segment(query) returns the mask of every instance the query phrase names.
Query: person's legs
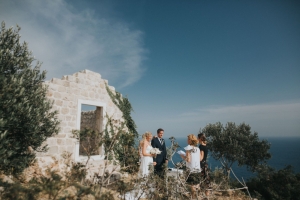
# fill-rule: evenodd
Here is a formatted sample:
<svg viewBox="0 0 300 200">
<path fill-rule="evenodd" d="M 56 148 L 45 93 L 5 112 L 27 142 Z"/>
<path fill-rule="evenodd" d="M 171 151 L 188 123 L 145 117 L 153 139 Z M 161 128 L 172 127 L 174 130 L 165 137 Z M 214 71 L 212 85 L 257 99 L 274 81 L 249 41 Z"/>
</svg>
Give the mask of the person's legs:
<svg viewBox="0 0 300 200">
<path fill-rule="evenodd" d="M 159 176 L 161 175 L 162 169 L 162 163 L 158 163 L 155 165 L 154 172 L 155 174 Z"/>
<path fill-rule="evenodd" d="M 196 198 L 197 196 L 197 190 L 201 189 L 200 188 L 201 174 L 200 172 L 198 173 L 189 173 L 187 180 L 187 183 L 190 185 L 191 189 L 191 194 L 192 198 Z"/>
<path fill-rule="evenodd" d="M 155 176 L 156 174 L 159 178 L 156 180 L 158 181 L 156 185 L 156 190 L 158 190 L 161 196 L 160 197 L 161 200 L 166 200 L 168 199 L 166 187 L 166 179 L 165 168 L 165 164 L 163 163 L 158 163 L 160 164 L 156 165 L 154 170 L 155 172 Z"/>
</svg>

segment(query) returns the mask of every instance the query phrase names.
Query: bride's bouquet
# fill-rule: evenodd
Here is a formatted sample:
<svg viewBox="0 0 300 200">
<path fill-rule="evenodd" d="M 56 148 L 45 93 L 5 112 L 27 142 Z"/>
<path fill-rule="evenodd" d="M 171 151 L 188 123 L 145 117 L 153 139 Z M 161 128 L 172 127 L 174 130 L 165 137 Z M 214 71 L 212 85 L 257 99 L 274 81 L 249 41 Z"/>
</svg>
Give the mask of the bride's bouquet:
<svg viewBox="0 0 300 200">
<path fill-rule="evenodd" d="M 156 155 L 160 154 L 161 154 L 161 151 L 157 148 L 153 148 L 150 150 L 150 154 L 151 154 L 155 155 L 154 157 L 156 157 Z"/>
</svg>

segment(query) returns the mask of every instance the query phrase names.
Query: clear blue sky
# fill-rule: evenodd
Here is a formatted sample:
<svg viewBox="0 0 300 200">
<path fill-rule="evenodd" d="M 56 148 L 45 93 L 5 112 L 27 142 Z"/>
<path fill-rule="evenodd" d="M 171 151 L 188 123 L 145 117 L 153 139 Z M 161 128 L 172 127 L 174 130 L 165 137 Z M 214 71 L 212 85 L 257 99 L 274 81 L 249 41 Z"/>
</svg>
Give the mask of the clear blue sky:
<svg viewBox="0 0 300 200">
<path fill-rule="evenodd" d="M 146 131 L 156 132 L 159 127 L 164 128 L 166 137 L 170 136 L 183 137 L 190 133 L 197 133 L 199 129 L 209 123 L 233 121 L 238 124 L 244 122 L 248 124 L 261 136 L 300 136 L 300 1 L 232 1 L 168 0 L 104 0 L 100 1 L 58 0 L 43 2 L 36 0 L 16 0 L 8 1 L 0 0 L 0 19 L 5 21 L 8 26 L 21 25 L 22 40 L 27 41 L 36 58 L 44 62 L 43 66 L 48 72 L 48 79 L 74 73 L 85 68 L 97 72 L 121 93 L 127 95 L 134 109 L 133 117 L 141 134 Z"/>
</svg>

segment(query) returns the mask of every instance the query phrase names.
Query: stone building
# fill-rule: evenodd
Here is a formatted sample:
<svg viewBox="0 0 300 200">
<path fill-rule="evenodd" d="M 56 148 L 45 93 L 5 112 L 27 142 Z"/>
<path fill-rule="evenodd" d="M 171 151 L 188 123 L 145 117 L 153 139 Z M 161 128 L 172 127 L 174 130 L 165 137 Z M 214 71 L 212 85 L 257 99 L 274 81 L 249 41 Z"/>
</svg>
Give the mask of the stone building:
<svg viewBox="0 0 300 200">
<path fill-rule="evenodd" d="M 112 101 L 106 89 L 107 80 L 102 79 L 100 74 L 88 70 L 84 70 L 71 75 L 63 76 L 62 79 L 54 78 L 52 80 L 44 82 L 48 87 L 48 91 L 47 96 L 49 99 L 54 101 L 53 110 L 58 110 L 58 117 L 61 122 L 60 125 L 60 130 L 58 134 L 53 137 L 47 139 L 46 144 L 47 142 L 49 148 L 48 152 L 37 155 L 38 160 L 43 163 L 41 167 L 44 168 L 51 162 L 53 157 L 59 158 L 64 151 L 72 153 L 72 159 L 77 162 L 83 162 L 87 160 L 87 156 L 80 153 L 80 143 L 72 137 L 72 130 L 78 130 L 89 125 L 96 130 L 101 131 L 104 129 L 107 119 L 105 117 L 106 114 L 116 120 L 123 121 L 122 113 L 116 105 Z M 104 152 L 101 147 L 90 159 L 92 163 L 98 162 L 104 159 Z M 115 91 L 114 87 L 110 86 L 109 87 L 111 91 Z M 92 121 L 92 125 L 88 123 Z"/>
</svg>

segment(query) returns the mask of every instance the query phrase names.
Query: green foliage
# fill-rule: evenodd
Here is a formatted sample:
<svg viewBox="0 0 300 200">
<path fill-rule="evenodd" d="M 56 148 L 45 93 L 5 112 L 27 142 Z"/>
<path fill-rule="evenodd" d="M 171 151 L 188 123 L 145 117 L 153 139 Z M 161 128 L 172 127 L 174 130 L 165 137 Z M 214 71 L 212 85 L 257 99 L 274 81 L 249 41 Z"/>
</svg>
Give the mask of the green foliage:
<svg viewBox="0 0 300 200">
<path fill-rule="evenodd" d="M 138 155 L 138 151 L 136 145 L 136 140 L 138 137 L 138 133 L 136 129 L 136 125 L 134 121 L 131 116 L 131 111 L 133 111 L 132 107 L 128 99 L 129 98 L 124 97 L 118 92 L 113 93 L 106 84 L 106 89 L 110 97 L 115 105 L 120 109 L 123 114 L 123 119 L 124 117 L 126 128 L 127 126 L 128 131 L 124 131 L 123 127 L 119 127 L 116 126 L 112 129 L 118 129 L 118 131 L 112 130 L 111 129 L 111 133 L 106 132 L 107 142 L 109 139 L 109 135 L 115 134 L 117 132 L 119 135 L 119 139 L 114 152 L 118 159 L 123 165 L 123 166 L 127 166 L 126 171 L 129 172 L 137 172 L 137 163 L 139 158 Z M 111 127 L 113 127 L 112 120 L 110 120 L 108 124 Z M 109 130 L 107 126 L 106 131 Z"/>
<path fill-rule="evenodd" d="M 42 84 L 45 79 L 46 71 L 40 72 L 41 63 L 37 62 L 33 68 L 32 65 L 34 58 L 29 51 L 26 43 L 20 44 L 19 26 L 15 31 L 13 28 L 6 29 L 3 21 L 0 36 L 0 171 L 9 174 L 17 174 L 23 171 L 35 158 L 35 151 L 40 151 L 42 152 L 46 150 L 46 146 L 41 146 L 44 141 L 49 137 L 58 132 L 58 126 L 59 122 L 56 117 L 57 112 L 51 112 L 52 104 L 46 99 L 47 88 Z"/>
<path fill-rule="evenodd" d="M 7 200 L 11 199 L 26 200 L 51 199 L 53 200 L 58 199 L 67 199 L 71 200 L 84 199 L 114 199 L 112 194 L 109 191 L 105 192 L 101 192 L 101 182 L 93 181 L 86 179 L 87 170 L 86 166 L 81 163 L 77 163 L 72 161 L 72 154 L 65 152 L 62 156 L 65 166 L 64 170 L 59 172 L 49 167 L 46 171 L 46 174 L 42 175 L 35 176 L 27 182 L 18 177 L 18 179 L 9 180 L 4 180 L 0 178 L 0 187 L 2 188 L 0 191 L 0 199 Z M 110 176 L 106 173 L 105 173 L 105 178 Z"/>
<path fill-rule="evenodd" d="M 251 127 L 244 123 L 237 125 L 231 122 L 228 122 L 225 127 L 219 122 L 215 124 L 208 124 L 202 131 L 206 135 L 208 142 L 207 147 L 211 152 L 213 157 L 221 162 L 228 173 L 230 172 L 231 167 L 234 162 L 237 162 L 239 166 L 246 165 L 248 169 L 252 171 L 256 171 L 260 164 L 267 161 L 271 156 L 268 152 L 270 148 L 270 144 L 265 140 L 260 141 L 257 132 L 251 133 Z"/>
<path fill-rule="evenodd" d="M 270 199 L 279 200 L 283 199 L 288 200 L 293 200 L 300 199 L 300 189 L 299 191 L 300 183 L 300 173 L 295 174 L 291 166 L 288 166 L 283 169 L 277 171 L 273 168 L 269 166 L 265 166 L 260 169 L 257 177 L 250 179 L 247 183 L 249 190 L 252 194 L 252 196 L 256 197 L 260 197 L 260 199 Z"/>
<path fill-rule="evenodd" d="M 122 97 L 122 96 L 119 92 L 115 92 L 115 94 L 109 89 L 108 85 L 106 85 L 106 89 L 114 104 L 120 109 L 123 114 L 123 117 L 125 121 L 126 126 L 131 133 L 137 138 L 138 137 L 138 133 L 136 129 L 136 125 L 134 121 L 131 116 L 131 111 L 133 111 L 131 104 L 128 99 L 127 97 Z M 134 142 L 135 142 L 134 139 L 130 141 L 133 146 Z"/>
<path fill-rule="evenodd" d="M 102 141 L 103 141 L 105 151 L 107 155 L 106 154 L 106 159 L 111 160 L 115 157 L 117 160 L 122 161 L 122 157 L 118 154 L 118 150 L 121 142 L 120 139 L 121 135 L 127 133 L 123 130 L 124 128 L 124 123 L 120 123 L 118 127 L 118 122 L 107 116 L 106 116 L 108 120 L 104 131 L 104 137 Z"/>
<path fill-rule="evenodd" d="M 4 200 L 19 199 L 17 200 L 22 199 L 26 200 L 37 199 L 38 194 L 41 192 L 40 188 L 30 185 L 29 187 L 25 187 L 24 185 L 19 182 L 13 183 L 6 182 L 1 179 L 0 180 L 0 186 L 6 189 L 0 192 L 1 198 L 2 199 Z"/>
</svg>

